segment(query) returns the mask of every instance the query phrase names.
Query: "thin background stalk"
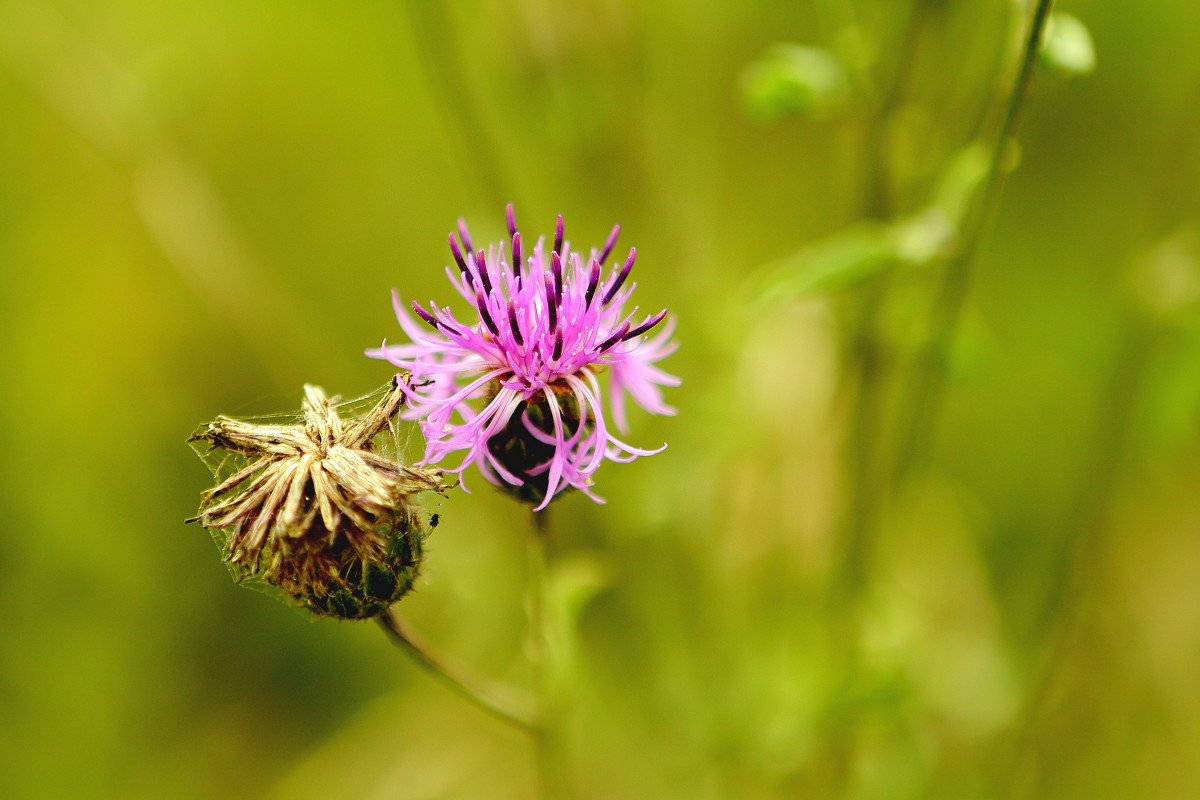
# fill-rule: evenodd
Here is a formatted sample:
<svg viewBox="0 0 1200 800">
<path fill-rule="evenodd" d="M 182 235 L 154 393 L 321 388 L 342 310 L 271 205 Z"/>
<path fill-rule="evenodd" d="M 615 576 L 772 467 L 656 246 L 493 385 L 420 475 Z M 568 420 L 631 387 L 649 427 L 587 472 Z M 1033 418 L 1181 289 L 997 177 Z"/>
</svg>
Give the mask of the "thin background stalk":
<svg viewBox="0 0 1200 800">
<path fill-rule="evenodd" d="M 850 380 L 847 417 L 849 425 L 846 453 L 848 480 L 843 517 L 842 550 L 833 583 L 834 599 L 853 593 L 866 577 L 872 537 L 882 494 L 880 461 L 884 451 L 881 434 L 885 413 L 885 386 L 889 367 L 880 321 L 889 293 L 888 275 L 886 269 L 866 284 L 858 298 L 850 348 L 853 370 Z M 862 208 L 865 217 L 887 222 L 896 212 L 890 186 L 885 132 L 911 67 L 922 20 L 917 2 L 908 5 L 891 77 L 878 88 L 876 107 L 868 123 L 863 143 L 863 159 L 867 166 L 864 183 Z"/>
<path fill-rule="evenodd" d="M 901 445 L 894 464 L 894 483 L 898 485 L 908 473 L 923 448 L 928 448 L 940 414 L 944 395 L 949 357 L 955 340 L 977 252 L 997 207 L 1004 169 L 1025 102 L 1029 94 L 1046 24 L 1053 6 L 1053 0 L 1037 0 L 1026 34 L 1019 69 L 1007 102 L 1003 118 L 981 188 L 977 211 L 966 226 L 959 249 L 946 265 L 942 281 L 932 312 L 929 342 L 925 356 L 917 364 L 918 374 L 912 400 L 909 404 L 906 424 L 900 426 Z"/>
<path fill-rule="evenodd" d="M 524 715 L 512 710 L 504 703 L 489 697 L 483 692 L 474 688 L 477 682 L 462 677 L 461 670 L 450 668 L 443 659 L 433 655 L 427 647 L 417 642 L 390 609 L 375 618 L 392 643 L 406 652 L 421 669 L 442 683 L 454 692 L 485 712 L 517 728 L 536 735 L 537 729 L 534 723 Z"/>
<path fill-rule="evenodd" d="M 886 390 L 890 366 L 880 320 L 891 290 L 887 269 L 865 284 L 859 294 L 851 298 L 853 316 L 847 355 L 847 436 L 843 456 L 847 478 L 839 532 L 839 550 L 832 571 L 826 600 L 829 605 L 831 656 L 840 665 L 842 696 L 851 697 L 858 693 L 860 679 L 860 607 L 862 592 L 869 578 L 871 553 L 887 482 L 883 431 L 886 413 Z M 886 133 L 912 66 L 916 42 L 921 27 L 920 0 L 914 0 L 903 10 L 895 59 L 882 70 L 887 78 L 877 83 L 864 71 L 858 78 L 864 92 L 874 96 L 873 108 L 863 134 L 861 157 L 865 167 L 861 207 L 863 217 L 888 222 L 896 212 L 887 159 Z M 851 786 L 858 711 L 843 711 L 825 736 L 826 759 L 833 796 L 845 794 Z M 854 20 L 853 8 L 847 3 L 847 19 Z"/>
<path fill-rule="evenodd" d="M 1158 319 L 1147 319 L 1145 308 L 1129 310 L 1120 350 L 1111 367 L 1090 457 L 1084 462 L 1090 466 L 1079 489 L 1069 534 L 1052 564 L 1047 593 L 1040 606 L 1040 614 L 1032 628 L 1044 651 L 1032 670 L 1033 680 L 1014 730 L 1010 770 L 1010 798 L 1029 796 L 1034 790 L 1038 733 L 1062 680 L 1065 663 L 1097 592 L 1089 584 L 1101 567 L 1107 537 L 1113 530 L 1113 499 L 1118 493 L 1123 477 L 1138 462 L 1133 445 L 1139 399 L 1143 396 L 1156 347 L 1163 341 Z M 1200 80 L 1196 81 L 1188 102 L 1162 152 L 1156 190 L 1143 223 L 1142 239 L 1150 244 L 1160 240 L 1195 211 L 1177 202 L 1183 192 L 1177 183 L 1190 172 L 1179 167 L 1190 155 L 1200 117 Z"/>
<path fill-rule="evenodd" d="M 1068 654 L 1080 633 L 1079 627 L 1089 601 L 1088 579 L 1095 574 L 1104 552 L 1103 542 L 1112 528 L 1113 497 L 1117 495 L 1128 460 L 1138 397 L 1145 383 L 1149 354 L 1152 350 L 1156 332 L 1146 320 L 1131 314 L 1125 326 L 1126 333 L 1110 369 L 1093 442 L 1070 522 L 1052 557 L 1047 593 L 1040 603 L 1038 616 L 1033 626 L 1036 654 L 1021 712 L 1013 726 L 1009 794 L 1013 798 L 1031 796 L 1037 757 L 1036 739 L 1039 727 L 1061 682 L 1060 678 Z"/>
<path fill-rule="evenodd" d="M 1028 93 L 1052 0 L 1039 0 L 1030 19 L 1015 82 L 1007 97 L 1003 119 L 980 192 L 981 198 L 956 255 L 947 263 L 933 308 L 929 350 L 919 364 L 910 419 L 898 429 L 899 445 L 890 464 L 885 430 L 887 361 L 879 321 L 890 291 L 885 273 L 866 285 L 860 298 L 851 351 L 856 369 L 848 414 L 847 468 L 848 480 L 842 530 L 842 546 L 830 586 L 835 654 L 844 674 L 843 691 L 855 695 L 859 671 L 860 601 L 870 575 L 870 565 L 880 516 L 898 476 L 905 472 L 918 446 L 925 446 L 938 415 L 948 354 L 955 336 L 975 254 L 995 207 L 1008 148 Z M 921 24 L 919 3 L 909 7 L 900 48 L 901 56 L 889 81 L 880 91 L 871 132 L 867 137 L 868 167 L 864 209 L 868 216 L 886 220 L 896 212 L 888 190 L 883 131 L 897 101 L 912 59 Z M 851 793 L 856 730 L 859 710 L 842 715 L 828 734 L 827 756 L 835 797 Z"/>
</svg>

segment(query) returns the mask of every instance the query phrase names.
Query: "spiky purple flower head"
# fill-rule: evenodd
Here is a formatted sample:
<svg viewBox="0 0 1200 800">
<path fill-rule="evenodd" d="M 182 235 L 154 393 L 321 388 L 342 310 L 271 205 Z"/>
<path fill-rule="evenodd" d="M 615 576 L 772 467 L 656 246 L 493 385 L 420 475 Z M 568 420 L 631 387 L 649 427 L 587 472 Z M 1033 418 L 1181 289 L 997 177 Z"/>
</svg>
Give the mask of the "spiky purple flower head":
<svg viewBox="0 0 1200 800">
<path fill-rule="evenodd" d="M 396 316 L 412 343 L 387 345 L 366 353 L 412 373 L 409 418 L 421 419 L 427 443 L 423 463 L 436 463 L 455 452 L 464 451 L 463 462 L 447 471 L 461 472 L 474 462 L 488 480 L 541 509 L 570 486 L 601 502 L 591 491 L 592 476 L 605 459 L 621 462 L 662 451 L 636 448 L 616 437 L 613 429 L 626 433 L 625 394 L 652 414 L 673 414 L 675 410 L 663 403 L 659 387 L 679 385 L 680 380 L 654 366 L 678 347 L 671 339 L 674 323 L 665 310 L 643 316 L 637 306 L 625 309 L 636 285 L 628 280 L 637 252 L 632 248 L 622 265 L 604 266 L 616 243 L 620 226 L 615 226 L 603 247 L 585 256 L 569 248 L 560 214 L 549 253 L 543 237 L 527 253 L 510 204 L 507 209 L 508 241 L 475 251 L 463 220 L 448 238 L 456 266 L 446 268 L 450 281 L 471 306 L 470 321 L 460 322 L 448 308 L 411 303 L 416 319 L 394 291 Z M 601 374 L 608 374 L 608 413 L 602 401 Z"/>
</svg>

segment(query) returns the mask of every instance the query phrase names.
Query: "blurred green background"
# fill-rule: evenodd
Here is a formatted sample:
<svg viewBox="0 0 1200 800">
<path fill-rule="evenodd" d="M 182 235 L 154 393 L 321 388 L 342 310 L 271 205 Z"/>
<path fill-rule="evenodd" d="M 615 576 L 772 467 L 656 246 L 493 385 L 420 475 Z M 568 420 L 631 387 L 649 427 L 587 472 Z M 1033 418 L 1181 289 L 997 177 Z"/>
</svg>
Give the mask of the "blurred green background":
<svg viewBox="0 0 1200 800">
<path fill-rule="evenodd" d="M 598 473 L 604 507 L 573 496 L 555 504 L 555 584 L 571 614 L 564 766 L 578 798 L 1190 798 L 1200 791 L 1200 54 L 1200 4 L 1077 0 L 1057 6 L 1084 21 L 1095 43 L 1096 70 L 1040 69 L 993 221 L 973 259 L 954 338 L 929 341 L 939 288 L 962 243 L 944 197 L 971 193 L 971 163 L 990 151 L 1017 60 L 1023 8 L 1010 0 L 828 0 L 732 3 L 510 0 L 415 2 L 4 0 L 0 4 L 0 291 L 3 446 L 0 488 L 0 796 L 7 798 L 525 798 L 535 794 L 533 749 L 522 735 L 479 713 L 413 668 L 372 625 L 317 621 L 231 582 L 206 532 L 185 525 L 210 477 L 183 441 L 205 419 L 297 409 L 304 381 L 353 397 L 385 383 L 390 372 L 361 351 L 401 336 L 388 296 L 447 299 L 445 233 L 464 215 L 478 240 L 499 238 L 507 200 L 528 232 L 547 232 L 560 211 L 576 244 L 598 243 L 615 221 L 639 252 L 639 302 L 678 314 L 676 418 L 637 417 L 629 441 L 667 451 Z M 400 613 L 440 648 L 492 675 L 525 682 L 522 512 L 476 481 L 444 504 L 420 588 Z"/>
</svg>

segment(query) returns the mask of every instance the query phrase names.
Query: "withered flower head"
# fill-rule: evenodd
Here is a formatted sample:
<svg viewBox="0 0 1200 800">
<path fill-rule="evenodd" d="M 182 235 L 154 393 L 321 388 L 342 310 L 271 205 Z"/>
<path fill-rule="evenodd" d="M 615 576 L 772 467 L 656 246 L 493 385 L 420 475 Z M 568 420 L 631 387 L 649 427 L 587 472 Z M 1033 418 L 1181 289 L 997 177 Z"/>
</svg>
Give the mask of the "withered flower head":
<svg viewBox="0 0 1200 800">
<path fill-rule="evenodd" d="M 198 520 L 204 527 L 223 531 L 226 557 L 239 581 L 254 575 L 276 586 L 314 613 L 349 619 L 368 618 L 383 612 L 411 588 L 421 561 L 423 539 L 430 523 L 414 499 L 423 491 L 445 492 L 446 486 L 440 470 L 406 466 L 373 451 L 375 437 L 388 427 L 406 397 L 402 378 L 397 378 L 370 412 L 345 421 L 320 387 L 305 385 L 301 424 L 257 424 L 222 416 L 200 428 L 190 439 L 245 457 L 247 464 L 203 494 Z"/>
</svg>

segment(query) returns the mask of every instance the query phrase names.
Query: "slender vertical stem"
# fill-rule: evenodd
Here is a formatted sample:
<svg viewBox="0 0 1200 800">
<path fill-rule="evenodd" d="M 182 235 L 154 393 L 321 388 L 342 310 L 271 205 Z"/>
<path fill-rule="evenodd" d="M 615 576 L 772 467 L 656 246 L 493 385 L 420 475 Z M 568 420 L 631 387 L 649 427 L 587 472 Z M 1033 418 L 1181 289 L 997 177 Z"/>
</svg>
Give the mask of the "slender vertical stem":
<svg viewBox="0 0 1200 800">
<path fill-rule="evenodd" d="M 1105 551 L 1104 538 L 1113 532 L 1113 501 L 1124 473 L 1138 462 L 1131 446 L 1139 399 L 1145 389 L 1153 354 L 1161 343 L 1157 324 L 1144 317 L 1144 308 L 1130 313 L 1122 346 L 1112 365 L 1091 455 L 1082 462 L 1089 466 L 1079 486 L 1071 522 L 1053 562 L 1046 592 L 1031 630 L 1042 650 L 1030 671 L 1032 675 L 1020 718 L 1013 724 L 1009 798 L 1028 797 L 1034 785 L 1039 727 L 1045 723 L 1052 696 L 1061 683 L 1066 660 L 1088 611 L 1083 605 L 1090 600 L 1088 580 L 1103 562 L 1094 555 Z M 1155 242 L 1168 233 L 1191 208 L 1178 200 L 1183 194 L 1177 183 L 1189 172 L 1180 168 L 1192 150 L 1195 129 L 1200 122 L 1200 85 L 1198 81 L 1161 155 L 1159 173 L 1142 227 L 1141 238 Z"/>
<path fill-rule="evenodd" d="M 916 420 L 899 428 L 899 449 L 889 452 L 883 420 L 888 363 L 881 347 L 879 323 L 889 290 L 885 274 L 864 288 L 856 322 L 854 348 L 856 372 L 849 418 L 847 502 L 842 525 L 843 543 L 829 592 L 835 658 L 843 670 L 845 691 L 854 692 L 860 669 L 859 638 L 862 594 L 870 576 L 870 566 L 880 513 L 900 468 L 895 465 L 908 459 L 918 443 L 924 441 L 928 420 Z M 1038 0 L 1014 87 L 1008 97 L 1004 117 L 982 191 L 983 200 L 956 258 L 949 263 L 935 305 L 931 338 L 936 357 L 927 359 L 917 381 L 913 413 L 927 415 L 933 410 L 930 395 L 941 392 L 945 355 L 953 338 L 973 256 L 994 206 L 1004 158 L 1032 77 L 1034 63 L 1052 0 Z M 881 91 L 869 141 L 869 167 L 865 209 L 872 216 L 885 219 L 894 212 L 888 191 L 881 135 L 888 117 L 898 101 L 910 55 L 905 51 L 891 79 Z M 848 712 L 828 734 L 828 761 L 834 797 L 849 794 L 857 712 Z M 901 48 L 913 49 L 921 28 L 920 7 L 910 6 Z"/>
<path fill-rule="evenodd" d="M 549 511 L 531 511 L 531 524 L 527 547 L 527 611 L 529 619 L 529 656 L 532 664 L 533 684 L 537 700 L 536 724 L 534 733 L 539 784 L 542 798 L 546 800 L 563 796 L 562 781 L 557 769 L 556 747 L 557 708 L 550 661 L 551 653 L 547 615 L 547 555 L 550 532 Z"/>
<path fill-rule="evenodd" d="M 545 541 L 548 534 L 548 519 L 545 511 L 540 512 L 532 511 L 531 516 L 531 530 L 527 542 L 527 576 L 526 599 L 529 629 L 530 660 L 533 666 L 533 684 L 540 701 L 544 699 L 547 687 L 546 660 L 547 649 L 545 617 L 546 565 Z M 545 708 L 539 708 L 539 716 L 544 712 Z"/>
<path fill-rule="evenodd" d="M 1102 399 L 1102 408 L 1086 471 L 1080 483 L 1071 522 L 1050 564 L 1048 586 L 1032 628 L 1037 653 L 1022 710 L 1013 727 L 1009 796 L 1015 798 L 1028 796 L 1034 776 L 1037 733 L 1053 694 L 1058 687 L 1066 659 L 1086 613 L 1088 572 L 1095 572 L 1100 561 L 1096 554 L 1104 552 L 1104 539 L 1112 530 L 1113 499 L 1130 459 L 1130 444 L 1140 390 L 1145 384 L 1149 356 L 1157 339 L 1152 324 L 1132 314 L 1126 325 L 1126 335 L 1113 362 Z"/>
<path fill-rule="evenodd" d="M 855 297 L 847 371 L 847 430 L 844 456 L 846 483 L 839 533 L 839 549 L 826 594 L 830 657 L 841 673 L 840 695 L 854 696 L 860 681 L 861 599 L 870 577 L 870 565 L 887 486 L 885 427 L 886 394 L 891 370 L 881 325 L 892 288 L 886 271 L 870 280 Z M 916 0 L 903 6 L 895 59 L 883 69 L 877 82 L 866 74 L 859 76 L 865 92 L 875 101 L 863 135 L 861 159 L 865 169 L 860 208 L 864 217 L 887 222 L 896 212 L 886 147 L 888 124 L 904 93 L 923 20 Z M 828 796 L 839 797 L 850 793 L 859 711 L 843 711 L 826 732 L 824 760 L 828 773 Z M 853 8 L 847 3 L 848 17 L 853 18 Z"/>
<path fill-rule="evenodd" d="M 880 320 L 884 315 L 890 287 L 885 271 L 863 286 L 858 298 L 850 348 L 853 363 L 850 377 L 846 463 L 848 479 L 842 525 L 842 549 L 833 582 L 833 593 L 838 596 L 865 579 L 874 530 L 886 480 L 886 469 L 881 469 L 884 447 L 882 432 L 886 383 L 890 366 L 884 349 Z M 887 220 L 896 212 L 890 189 L 885 136 L 889 120 L 900 99 L 913 60 L 912 55 L 920 32 L 921 16 L 916 3 L 910 3 L 904 12 L 903 29 L 897 48 L 899 55 L 878 88 L 874 111 L 869 119 L 863 143 L 862 158 L 867 166 L 863 189 L 862 214 L 870 219 Z"/>
<path fill-rule="evenodd" d="M 1045 28 L 1054 0 L 1038 0 L 1033 9 L 1016 78 L 1007 100 L 1003 118 L 981 188 L 979 206 L 967 226 L 957 253 L 946 264 L 941 286 L 933 307 L 929 343 L 925 357 L 918 365 L 919 372 L 908 414 L 908 424 L 901 427 L 902 444 L 894 463 L 893 480 L 897 483 L 902 480 L 917 457 L 919 448 L 926 447 L 940 414 L 945 385 L 948 360 L 956 335 L 977 251 L 996 209 L 1005 163 L 1010 156 L 1011 143 L 1030 89 Z"/>
<path fill-rule="evenodd" d="M 392 611 L 388 610 L 376 618 L 377 623 L 395 645 L 409 654 L 419 667 L 453 691 L 482 710 L 515 727 L 535 735 L 537 731 L 535 724 L 524 715 L 510 709 L 507 704 L 491 698 L 473 686 L 478 682 L 461 677 L 462 670 L 449 668 L 443 659 L 432 654 L 426 645 L 418 643 Z"/>
</svg>

